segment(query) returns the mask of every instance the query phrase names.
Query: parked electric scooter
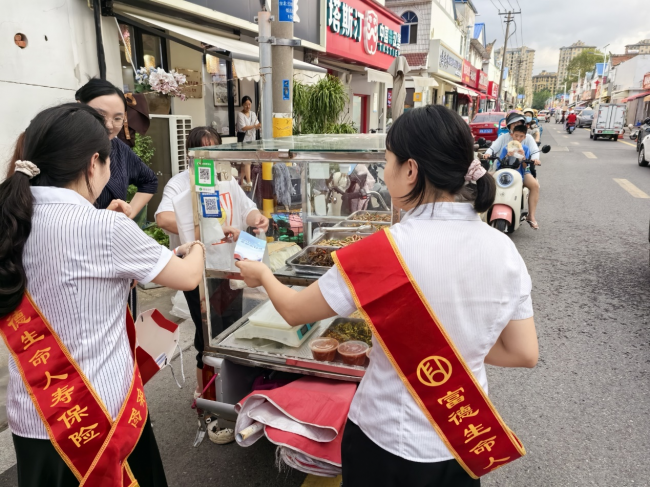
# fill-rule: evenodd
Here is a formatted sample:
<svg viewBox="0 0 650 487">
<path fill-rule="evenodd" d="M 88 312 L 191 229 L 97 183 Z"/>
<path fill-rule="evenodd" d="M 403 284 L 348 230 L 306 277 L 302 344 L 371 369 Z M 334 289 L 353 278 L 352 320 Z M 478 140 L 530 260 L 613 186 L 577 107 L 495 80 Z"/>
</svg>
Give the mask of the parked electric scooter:
<svg viewBox="0 0 650 487">
<path fill-rule="evenodd" d="M 488 211 L 487 222 L 496 229 L 504 233 L 514 233 L 520 226 L 521 222 L 525 221 L 529 211 L 528 203 L 529 195 L 529 190 L 523 186 L 523 180 L 518 170 L 521 164 L 535 164 L 532 160 L 520 160 L 513 156 L 507 157 L 503 161 L 496 155 L 488 158 L 492 161 L 500 160 L 500 167 L 494 174 L 497 187 L 494 204 Z M 551 151 L 551 146 L 545 144 L 539 152 L 546 154 Z"/>
</svg>

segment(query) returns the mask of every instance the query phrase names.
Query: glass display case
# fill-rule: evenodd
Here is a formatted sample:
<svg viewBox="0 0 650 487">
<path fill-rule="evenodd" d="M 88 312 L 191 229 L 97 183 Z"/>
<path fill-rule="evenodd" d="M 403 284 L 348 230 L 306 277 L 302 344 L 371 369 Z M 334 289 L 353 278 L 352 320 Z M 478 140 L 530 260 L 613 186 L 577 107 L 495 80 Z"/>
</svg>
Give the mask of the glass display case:
<svg viewBox="0 0 650 487">
<path fill-rule="evenodd" d="M 234 225 L 239 219 L 241 231 L 247 231 L 242 221 L 250 207 L 250 197 L 271 223 L 265 236 L 268 243 L 265 261 L 280 281 L 291 286 L 308 286 L 334 265 L 330 253 L 396 222 L 399 216 L 393 209 L 383 178 L 385 135 L 359 135 L 307 135 L 194 149 L 191 153 L 190 173 L 194 230 L 207 247 L 205 277 L 200 289 L 206 355 L 221 358 L 241 365 L 345 380 L 360 381 L 368 361 L 364 357 L 353 359 L 335 351 L 329 354 L 333 341 L 341 343 L 350 340 L 370 342 L 370 334 L 363 320 L 337 317 L 298 327 L 289 327 L 274 310 L 263 290 L 246 288 L 235 265 L 234 254 L 235 243 L 217 243 L 218 225 Z M 252 192 L 245 195 L 235 180 L 244 163 L 253 165 Z M 329 337 L 315 345 L 314 341 L 321 337 Z M 278 320 L 277 328 L 268 324 Z"/>
</svg>

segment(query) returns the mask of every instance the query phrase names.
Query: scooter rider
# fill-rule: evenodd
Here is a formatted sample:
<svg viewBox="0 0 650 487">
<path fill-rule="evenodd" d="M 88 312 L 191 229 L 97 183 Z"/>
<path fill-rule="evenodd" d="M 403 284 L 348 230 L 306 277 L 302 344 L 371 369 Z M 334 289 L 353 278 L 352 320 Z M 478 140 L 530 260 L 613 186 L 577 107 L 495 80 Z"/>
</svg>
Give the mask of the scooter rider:
<svg viewBox="0 0 650 487">
<path fill-rule="evenodd" d="M 525 120 L 526 124 L 529 129 L 529 133 L 535 140 L 536 144 L 540 143 L 541 136 L 540 129 L 534 117 L 534 112 L 532 108 L 526 108 L 524 111 Z"/>
<path fill-rule="evenodd" d="M 572 108 L 569 109 L 569 114 L 567 115 L 566 120 L 565 129 L 567 129 L 570 124 L 574 124 L 575 125 L 577 120 L 577 116 Z"/>
<path fill-rule="evenodd" d="M 509 134 L 504 134 L 499 137 L 485 153 L 483 157 L 488 158 L 495 154 L 501 154 L 502 150 L 514 139 L 512 135 L 515 127 L 521 125 L 525 126 L 525 117 L 520 113 L 510 113 L 506 119 L 506 124 L 509 130 Z M 525 173 L 523 184 L 530 190 L 529 205 L 529 214 L 526 220 L 532 228 L 536 230 L 539 228 L 535 218 L 536 209 L 539 199 L 539 182 L 529 173 Z M 527 147 L 530 151 L 531 157 L 535 165 L 540 165 L 539 157 L 540 151 L 533 137 L 528 133 L 522 143 L 522 145 Z"/>
</svg>

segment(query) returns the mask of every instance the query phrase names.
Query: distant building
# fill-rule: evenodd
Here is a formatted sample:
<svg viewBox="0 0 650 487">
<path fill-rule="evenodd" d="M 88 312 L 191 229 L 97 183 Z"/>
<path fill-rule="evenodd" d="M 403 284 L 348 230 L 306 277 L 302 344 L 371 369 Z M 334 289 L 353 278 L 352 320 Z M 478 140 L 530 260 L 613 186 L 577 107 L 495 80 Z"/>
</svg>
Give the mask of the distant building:
<svg viewBox="0 0 650 487">
<path fill-rule="evenodd" d="M 532 75 L 535 55 L 535 51 L 523 45 L 521 48 L 516 48 L 508 49 L 506 53 L 506 58 L 505 65 L 513 76 L 517 88 L 525 88 L 525 94 L 524 105 L 529 105 L 532 103 L 533 91 Z M 503 48 L 499 48 L 496 53 L 497 60 L 501 61 L 503 54 Z"/>
<path fill-rule="evenodd" d="M 625 45 L 625 54 L 650 54 L 650 39 L 646 39 L 642 40 L 635 44 Z"/>
<path fill-rule="evenodd" d="M 587 49 L 596 49 L 596 46 L 586 46 L 583 42 L 579 41 L 569 46 L 560 48 L 560 53 L 559 57 L 557 83 L 556 89 L 559 90 L 561 85 L 563 85 L 564 81 L 567 76 L 567 68 L 570 62 L 577 56 Z"/>
<path fill-rule="evenodd" d="M 539 74 L 532 77 L 533 94 L 541 91 L 546 90 L 554 91 L 557 85 L 557 72 L 548 72 L 544 70 Z"/>
</svg>

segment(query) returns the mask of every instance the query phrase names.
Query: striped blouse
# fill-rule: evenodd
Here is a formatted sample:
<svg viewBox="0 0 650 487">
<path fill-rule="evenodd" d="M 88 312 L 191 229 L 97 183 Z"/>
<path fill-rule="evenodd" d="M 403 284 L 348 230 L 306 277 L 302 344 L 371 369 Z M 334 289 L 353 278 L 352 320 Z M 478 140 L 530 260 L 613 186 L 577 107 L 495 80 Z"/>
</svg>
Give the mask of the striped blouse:
<svg viewBox="0 0 650 487">
<path fill-rule="evenodd" d="M 430 204 L 409 212 L 402 222 L 391 227 L 390 231 L 407 265 L 420 288 L 476 378 L 486 392 L 488 386 L 484 360 L 506 325 L 512 320 L 520 320 L 532 317 L 531 280 L 525 265 L 514 244 L 509 238 L 482 222 L 472 205 L 467 203 L 436 203 L 435 208 Z M 438 462 L 454 458 L 404 385 L 375 337 L 368 368 L 350 407 L 349 418 L 376 444 L 390 453 L 414 462 Z M 347 316 L 357 309 L 347 285 L 336 267 L 319 279 L 319 287 L 330 307 L 340 315 Z M 379 286 L 383 276 L 376 276 Z"/>
<path fill-rule="evenodd" d="M 128 391 L 133 371 L 133 363 L 125 326 L 126 301 L 132 278 L 145 283 L 155 278 L 171 259 L 172 253 L 142 232 L 135 223 L 120 213 L 98 209 L 73 190 L 49 187 L 31 187 L 34 205 L 31 232 L 24 249 L 23 262 L 27 278 L 27 289 L 115 419 Z M 10 376 L 7 398 L 7 413 L 10 429 L 18 436 L 48 440 L 48 434 L 23 383 L 14 361 L 10 358 L 9 366 Z"/>
</svg>

